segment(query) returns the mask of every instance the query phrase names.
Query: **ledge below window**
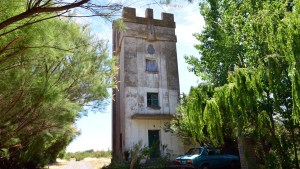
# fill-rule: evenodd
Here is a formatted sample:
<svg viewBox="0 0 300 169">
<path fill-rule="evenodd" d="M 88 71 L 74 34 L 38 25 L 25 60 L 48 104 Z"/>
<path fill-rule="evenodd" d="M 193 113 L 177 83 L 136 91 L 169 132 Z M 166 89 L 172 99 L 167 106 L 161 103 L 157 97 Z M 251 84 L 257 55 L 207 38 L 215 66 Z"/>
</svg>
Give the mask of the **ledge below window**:
<svg viewBox="0 0 300 169">
<path fill-rule="evenodd" d="M 151 71 L 147 70 L 144 72 L 151 74 L 158 74 L 160 72 L 158 71 Z"/>
<path fill-rule="evenodd" d="M 159 106 L 147 106 L 147 109 L 154 110 L 160 110 L 162 108 Z"/>
<path fill-rule="evenodd" d="M 143 120 L 170 120 L 174 118 L 174 116 L 169 114 L 135 114 L 131 116 L 132 119 Z"/>
</svg>

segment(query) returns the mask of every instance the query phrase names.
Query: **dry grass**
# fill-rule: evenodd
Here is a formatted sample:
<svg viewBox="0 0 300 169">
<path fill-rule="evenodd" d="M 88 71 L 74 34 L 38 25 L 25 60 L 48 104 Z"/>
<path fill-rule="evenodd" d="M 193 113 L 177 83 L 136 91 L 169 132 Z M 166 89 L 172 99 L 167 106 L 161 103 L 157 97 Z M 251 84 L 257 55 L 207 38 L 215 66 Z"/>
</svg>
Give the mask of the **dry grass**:
<svg viewBox="0 0 300 169">
<path fill-rule="evenodd" d="M 111 158 L 86 158 L 83 160 L 82 161 L 86 163 L 90 166 L 95 169 L 99 169 L 110 164 L 111 160 Z M 47 169 L 60 169 L 68 165 L 70 161 L 76 161 L 74 160 L 76 159 L 72 159 L 69 161 L 63 160 L 58 159 L 56 164 L 47 166 L 47 167 L 44 168 Z"/>
<path fill-rule="evenodd" d="M 59 169 L 67 165 L 68 165 L 69 161 L 65 160 L 57 159 L 57 163 L 46 166 L 45 169 Z"/>
<path fill-rule="evenodd" d="M 82 161 L 85 161 L 90 164 L 93 168 L 98 169 L 99 169 L 110 164 L 111 160 L 111 158 L 86 158 Z"/>
</svg>

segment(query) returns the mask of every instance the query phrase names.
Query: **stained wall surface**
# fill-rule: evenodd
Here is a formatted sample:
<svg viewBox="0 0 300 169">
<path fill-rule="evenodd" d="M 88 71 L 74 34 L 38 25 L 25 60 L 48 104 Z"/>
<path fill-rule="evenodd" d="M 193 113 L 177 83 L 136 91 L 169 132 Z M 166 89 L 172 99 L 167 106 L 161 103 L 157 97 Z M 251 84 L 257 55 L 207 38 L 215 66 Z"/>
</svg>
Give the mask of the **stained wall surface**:
<svg viewBox="0 0 300 169">
<path fill-rule="evenodd" d="M 179 139 L 171 134 L 164 132 L 164 127 L 165 123 L 171 120 L 176 112 L 176 108 L 179 101 L 179 84 L 176 46 L 175 23 L 172 14 L 162 13 L 162 20 L 153 19 L 153 13 L 152 9 L 147 9 L 145 18 L 135 16 L 135 8 L 124 8 L 123 13 L 123 20 L 126 26 L 125 30 L 118 32 L 116 27 L 113 25 L 113 48 L 114 54 L 118 57 L 119 75 L 116 77 L 119 82 L 118 89 L 113 91 L 114 96 L 113 105 L 113 155 L 120 159 L 124 159 L 124 152 L 131 149 L 137 143 L 141 140 L 144 146 L 149 146 L 148 130 L 157 130 L 159 133 L 160 149 L 161 154 L 170 153 L 173 159 L 178 155 L 183 153 L 183 145 Z M 147 93 L 158 93 L 158 106 L 152 107 L 147 104 Z M 157 65 L 157 71 L 148 71 L 146 68 L 147 60 L 155 61 Z"/>
</svg>

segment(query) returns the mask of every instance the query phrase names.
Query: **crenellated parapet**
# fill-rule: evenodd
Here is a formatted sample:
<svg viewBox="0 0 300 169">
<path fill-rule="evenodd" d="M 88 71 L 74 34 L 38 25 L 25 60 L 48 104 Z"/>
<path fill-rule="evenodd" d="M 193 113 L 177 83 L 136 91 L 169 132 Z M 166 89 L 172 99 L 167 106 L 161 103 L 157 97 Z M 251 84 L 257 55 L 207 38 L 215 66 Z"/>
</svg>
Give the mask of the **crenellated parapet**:
<svg viewBox="0 0 300 169">
<path fill-rule="evenodd" d="M 147 24 L 150 22 L 152 22 L 153 26 L 167 27 L 174 28 L 176 27 L 176 25 L 174 21 L 174 17 L 173 14 L 167 13 L 162 13 L 161 16 L 162 19 L 161 20 L 155 19 L 153 17 L 153 9 L 147 8 L 145 13 L 145 17 L 140 17 L 136 16 L 136 9 L 134 8 L 124 7 L 123 12 L 123 17 L 124 21 L 129 22 L 141 24 Z"/>
<path fill-rule="evenodd" d="M 176 24 L 174 21 L 174 15 L 167 13 L 161 13 L 162 19 L 154 19 L 153 14 L 153 9 L 148 8 L 145 12 L 145 17 L 140 17 L 136 16 L 136 8 L 124 7 L 122 17 L 123 21 L 127 28 L 118 33 L 113 23 L 113 43 L 114 55 L 118 51 L 122 41 L 123 37 L 131 37 L 143 39 L 147 40 L 148 42 L 161 41 L 178 42 L 175 34 L 175 30 Z"/>
</svg>

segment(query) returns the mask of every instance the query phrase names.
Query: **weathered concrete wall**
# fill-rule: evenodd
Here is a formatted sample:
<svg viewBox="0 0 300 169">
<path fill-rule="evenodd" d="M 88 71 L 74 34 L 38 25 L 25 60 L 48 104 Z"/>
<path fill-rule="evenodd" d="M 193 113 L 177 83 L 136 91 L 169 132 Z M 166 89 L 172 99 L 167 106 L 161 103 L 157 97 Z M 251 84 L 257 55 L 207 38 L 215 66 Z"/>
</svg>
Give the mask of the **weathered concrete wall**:
<svg viewBox="0 0 300 169">
<path fill-rule="evenodd" d="M 126 131 L 126 138 L 125 136 L 126 143 L 125 147 L 129 149 L 131 148 L 137 143 L 141 140 L 143 145 L 147 146 L 149 145 L 148 140 L 148 130 L 159 130 L 160 134 L 160 146 L 161 154 L 165 153 L 169 153 L 171 154 L 171 158 L 174 159 L 179 155 L 183 153 L 182 151 L 184 147 L 183 146 L 183 145 L 178 138 L 170 133 L 168 133 L 164 132 L 163 127 L 164 127 L 164 123 L 168 122 L 168 120 L 134 120 L 128 121 L 126 120 L 128 126 L 126 126 L 132 130 L 130 130 Z M 162 145 L 167 145 L 167 149 L 163 152 L 162 149 L 163 151 Z"/>
<path fill-rule="evenodd" d="M 128 110 L 126 108 L 126 112 L 135 109 L 135 113 L 143 114 L 144 113 L 152 113 L 175 114 L 178 103 L 179 93 L 179 86 L 177 65 L 176 52 L 169 52 L 174 50 L 176 51 L 176 45 L 171 46 L 168 50 L 165 49 L 167 45 L 164 44 L 167 42 L 158 42 L 150 43 L 142 39 L 138 39 L 129 37 L 124 39 L 124 43 L 129 47 L 125 47 L 124 60 L 125 67 L 124 69 L 125 77 L 124 81 L 125 85 L 125 106 L 132 105 L 132 101 L 136 107 Z M 159 103 L 160 109 L 147 108 L 147 92 L 154 92 L 159 94 Z M 157 61 L 158 69 L 158 73 L 148 72 L 145 70 L 147 58 L 155 59 Z M 147 47 L 149 44 L 153 45 L 156 52 L 152 55 L 147 54 Z M 132 99 L 131 96 L 134 96 L 138 99 Z M 130 112 L 131 115 L 134 112 Z"/>
<path fill-rule="evenodd" d="M 162 20 L 153 19 L 153 13 L 152 9 L 147 9 L 145 18 L 135 16 L 135 9 L 131 8 L 124 8 L 123 15 L 123 19 L 127 29 L 118 33 L 114 28 L 113 37 L 113 50 L 115 55 L 119 56 L 119 74 L 117 78 L 119 82 L 118 89 L 113 92 L 116 93 L 116 99 L 113 104 L 113 117 L 113 127 L 113 154 L 121 158 L 125 150 L 129 150 L 135 144 L 142 140 L 144 145 L 148 146 L 148 130 L 160 130 L 160 141 L 161 145 L 167 145 L 167 151 L 172 154 L 173 158 L 182 153 L 184 148 L 182 143 L 177 137 L 173 136 L 169 133 L 165 133 L 163 129 L 164 123 L 170 121 L 172 116 L 176 113 L 176 108 L 178 104 L 179 92 L 179 84 L 176 45 L 175 24 L 173 14 L 162 13 Z M 159 107 L 147 107 L 147 93 L 158 93 Z M 155 60 L 157 64 L 157 71 L 151 72 L 146 70 L 146 59 Z M 151 51 L 148 50 L 151 45 Z"/>
<path fill-rule="evenodd" d="M 136 88 L 132 87 L 126 87 L 125 90 L 125 110 L 126 114 L 125 117 L 131 118 L 135 114 L 167 114 L 174 115 L 176 111 L 176 109 L 178 102 L 178 91 L 174 90 L 170 90 L 161 88 L 157 88 L 139 87 Z M 147 92 L 153 92 L 158 93 L 159 97 L 159 107 L 161 108 L 155 108 L 147 107 Z"/>
</svg>

